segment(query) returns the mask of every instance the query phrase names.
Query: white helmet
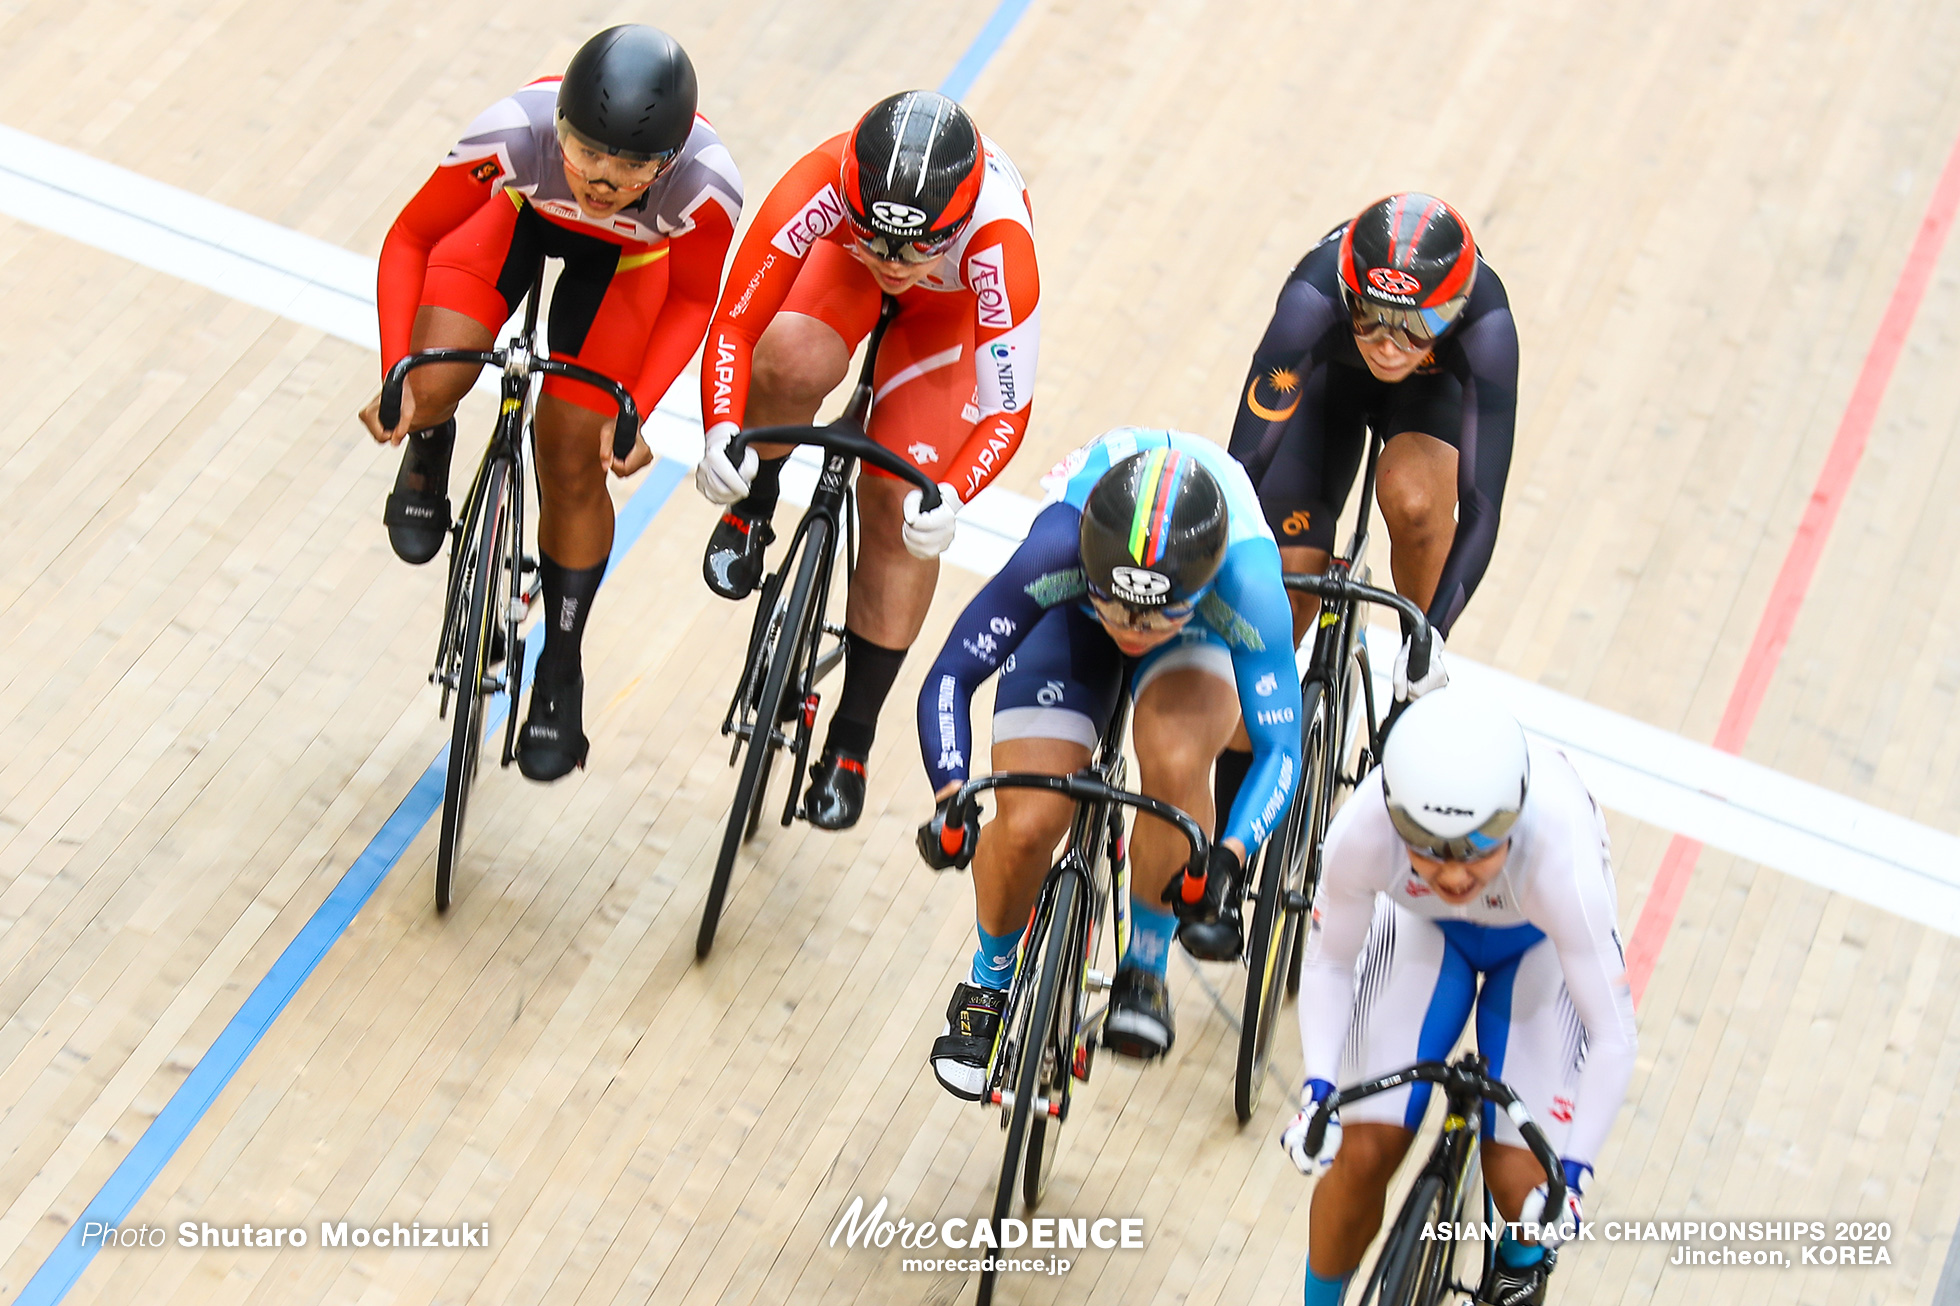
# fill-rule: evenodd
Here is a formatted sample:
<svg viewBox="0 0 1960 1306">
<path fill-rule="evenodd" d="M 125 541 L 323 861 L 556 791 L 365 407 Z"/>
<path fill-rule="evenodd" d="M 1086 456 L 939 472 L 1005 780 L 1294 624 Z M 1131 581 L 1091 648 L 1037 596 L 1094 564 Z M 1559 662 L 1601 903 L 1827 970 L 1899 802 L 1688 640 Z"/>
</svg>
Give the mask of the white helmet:
<svg viewBox="0 0 1960 1306">
<path fill-rule="evenodd" d="M 1446 687 L 1421 696 L 1402 713 L 1384 746 L 1381 767 L 1387 809 L 1398 834 L 1415 852 L 1443 860 L 1469 860 L 1486 854 L 1502 844 L 1521 812 L 1529 783 L 1529 760 L 1524 734 L 1516 719 L 1486 698 L 1461 687 Z"/>
</svg>

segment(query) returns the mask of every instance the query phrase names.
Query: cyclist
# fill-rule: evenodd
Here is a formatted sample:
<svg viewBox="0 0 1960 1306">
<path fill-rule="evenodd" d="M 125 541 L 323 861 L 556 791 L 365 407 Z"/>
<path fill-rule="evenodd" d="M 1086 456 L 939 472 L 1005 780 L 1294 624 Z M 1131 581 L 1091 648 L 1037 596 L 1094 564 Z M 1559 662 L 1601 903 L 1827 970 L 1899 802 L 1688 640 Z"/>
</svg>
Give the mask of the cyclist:
<svg viewBox="0 0 1960 1306">
<path fill-rule="evenodd" d="M 1526 738 L 1514 718 L 1468 689 L 1452 686 L 1409 705 L 1384 746 L 1381 765 L 1364 778 L 1329 830 L 1305 958 L 1299 1005 L 1306 1073 L 1301 1112 L 1282 1134 L 1282 1144 L 1303 1173 L 1325 1174 L 1313 1196 L 1305 1300 L 1309 1306 L 1334 1304 L 1380 1224 L 1386 1190 L 1428 1103 L 1428 1084 L 1385 1093 L 1348 1107 L 1316 1156 L 1304 1150 L 1309 1115 L 1336 1085 L 1382 1076 L 1417 1061 L 1447 1058 L 1476 1005 L 1477 1045 L 1493 1075 L 1514 1087 L 1561 1157 L 1568 1196 L 1564 1215 L 1544 1212 L 1545 1176 L 1507 1116 L 1485 1109 L 1483 1172 L 1504 1219 L 1579 1224 L 1582 1183 L 1623 1102 L 1636 1055 L 1636 1029 L 1616 920 L 1617 902 L 1603 817 L 1563 753 Z M 1560 1235 L 1520 1240 L 1507 1233 L 1498 1247 L 1496 1282 L 1477 1299 L 1502 1306 L 1541 1302 Z"/>
<path fill-rule="evenodd" d="M 650 414 L 703 338 L 742 201 L 741 179 L 726 148 L 696 109 L 696 77 L 687 55 L 671 37 L 651 27 L 627 24 L 598 33 L 574 55 L 563 77 L 532 81 L 479 116 L 393 224 L 380 257 L 378 300 L 384 370 L 414 349 L 490 349 L 546 255 L 563 260 L 547 323 L 552 352 L 626 383 L 642 414 Z M 547 629 L 528 718 L 519 737 L 518 766 L 530 780 L 552 781 L 585 763 L 580 640 L 611 549 L 614 517 L 605 475 L 629 476 L 652 459 L 643 439 L 623 463 L 611 457 L 614 401 L 593 386 L 547 377 L 535 417 L 541 579 Z M 411 374 L 397 426 L 383 430 L 375 399 L 360 414 L 376 441 L 407 445 L 384 516 L 396 554 L 419 565 L 439 553 L 452 520 L 447 488 L 457 406 L 479 369 L 461 365 L 423 368 Z"/>
<path fill-rule="evenodd" d="M 1394 587 L 1424 607 L 1437 635 L 1447 634 L 1482 577 L 1492 555 L 1513 445 L 1518 365 L 1518 338 L 1503 283 L 1477 252 L 1468 224 L 1452 207 L 1429 195 L 1403 192 L 1376 202 L 1320 240 L 1288 277 L 1240 394 L 1229 447 L 1251 474 L 1289 572 L 1324 572 L 1335 546 L 1336 523 L 1372 430 L 1385 441 L 1378 468 L 1377 501 L 1389 531 Z M 1246 763 L 1242 736 L 1219 760 L 1220 804 L 1233 792 Z M 1442 657 L 1433 658 L 1429 675 L 1412 687 L 1406 683 L 1406 642 L 1396 667 L 1397 697 L 1419 694 L 1447 680 Z M 1295 593 L 1295 636 L 1304 635 L 1318 609 L 1318 597 Z"/>
<path fill-rule="evenodd" d="M 1067 831 L 1073 805 L 1063 797 L 1027 789 L 997 790 L 998 814 L 983 830 L 973 818 L 949 855 L 941 841 L 949 797 L 967 776 L 971 751 L 970 700 L 979 683 L 999 670 L 991 753 L 995 770 L 1068 774 L 1087 766 L 1127 675 L 1134 698 L 1133 736 L 1142 792 L 1210 821 L 1208 770 L 1246 703 L 1252 705 L 1254 772 L 1212 849 L 1205 894 L 1180 923 L 1162 902 L 1189 850 L 1173 826 L 1140 818 L 1131 841 L 1130 939 L 1115 976 L 1103 1042 L 1115 1052 L 1148 1059 L 1169 1051 L 1175 1030 L 1165 977 L 1174 932 L 1195 956 L 1226 961 L 1241 951 L 1235 894 L 1229 912 L 1216 887 L 1231 879 L 1284 811 L 1300 770 L 1299 694 L 1277 551 L 1243 470 L 1221 446 L 1191 434 L 1120 427 L 1067 457 L 1050 480 L 1055 495 L 1010 560 L 965 609 L 926 679 L 918 714 L 922 750 L 940 805 L 918 835 L 922 855 L 936 867 L 973 865 L 979 940 L 968 979 L 957 985 L 930 1061 L 943 1087 L 969 1101 L 981 1097 L 1019 942 L 1056 844 Z"/>
<path fill-rule="evenodd" d="M 701 376 L 706 445 L 696 484 L 710 501 L 727 506 L 708 542 L 703 572 L 714 593 L 740 600 L 760 582 L 787 446 L 760 446 L 735 467 L 725 451 L 741 427 L 810 423 L 822 398 L 844 379 L 851 355 L 878 318 L 883 294 L 896 296 L 901 307 L 880 347 L 869 435 L 906 456 L 938 480 L 943 506 L 928 514 L 905 482 L 866 466 L 856 489 L 863 529 L 847 602 L 845 682 L 805 799 L 804 815 L 822 829 L 846 829 L 860 818 L 877 717 L 931 603 L 940 553 L 952 542 L 956 513 L 1011 459 L 1027 428 L 1039 345 L 1039 284 L 1026 188 L 1013 164 L 953 100 L 931 92 L 911 90 L 877 103 L 853 128 L 812 150 L 773 188 L 740 246 L 709 335 Z"/>
</svg>

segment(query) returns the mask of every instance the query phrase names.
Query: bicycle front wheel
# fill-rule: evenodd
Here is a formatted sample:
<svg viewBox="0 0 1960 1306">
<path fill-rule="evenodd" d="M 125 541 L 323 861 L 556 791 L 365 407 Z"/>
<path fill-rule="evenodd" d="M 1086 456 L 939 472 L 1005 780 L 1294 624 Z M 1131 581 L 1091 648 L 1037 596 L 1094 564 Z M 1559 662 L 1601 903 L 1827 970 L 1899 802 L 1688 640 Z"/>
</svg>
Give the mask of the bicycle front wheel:
<svg viewBox="0 0 1960 1306">
<path fill-rule="evenodd" d="M 1436 1248 L 1454 1245 L 1422 1237 L 1425 1228 L 1447 1219 L 1445 1180 L 1434 1173 L 1422 1175 L 1405 1201 L 1391 1229 L 1357 1306 L 1440 1306 L 1440 1276 L 1436 1271 Z"/>
<path fill-rule="evenodd" d="M 771 756 L 780 745 L 780 722 L 783 699 L 802 654 L 817 577 L 828 553 L 829 523 L 820 517 L 810 522 L 790 596 L 780 624 L 775 627 L 775 642 L 752 721 L 745 756 L 697 936 L 697 959 L 705 959 L 712 947 L 737 854 L 754 825 Z"/>
<path fill-rule="evenodd" d="M 1058 877 L 1039 958 L 1031 1008 L 1011 1078 L 1014 1094 L 992 1220 L 996 1238 L 1013 1206 L 1025 1155 L 1038 1175 L 1031 1187 L 1038 1189 L 1045 1178 L 1043 1158 L 1028 1150 L 1036 1111 L 1042 1113 L 1039 1146 L 1047 1151 L 1050 1165 L 1059 1123 L 1037 1104 L 1042 1089 L 1044 1054 L 1063 1043 L 1073 1044 L 1073 1030 L 1066 1031 L 1065 1041 L 1055 1025 L 1063 1009 L 1061 985 L 1069 978 L 1065 963 L 1075 928 L 1076 896 L 1080 887 L 1080 876 L 1065 872 Z M 991 1304 L 997 1272 L 983 1269 L 976 1306 Z"/>
<path fill-rule="evenodd" d="M 435 906 L 442 913 L 451 905 L 455 864 L 460 853 L 469 797 L 481 752 L 485 701 L 491 691 L 489 665 L 493 626 L 500 616 L 495 599 L 502 566 L 501 546 L 506 524 L 509 464 L 494 457 L 484 469 L 482 504 L 471 553 L 462 560 L 458 591 L 465 597 L 461 607 L 462 629 L 454 645 L 455 705 L 444 790 L 435 881 Z"/>
<path fill-rule="evenodd" d="M 1287 905 L 1287 899 L 1301 890 L 1307 838 L 1314 825 L 1311 818 L 1320 796 L 1314 782 L 1325 747 L 1325 727 L 1320 709 L 1324 688 L 1320 681 L 1305 686 L 1302 720 L 1306 722 L 1300 781 L 1280 830 L 1268 839 L 1261 861 L 1257 897 L 1247 942 L 1246 973 L 1234 1084 L 1234 1109 L 1239 1124 L 1248 1123 L 1256 1111 L 1264 1085 L 1273 1035 L 1287 989 L 1287 972 L 1301 925 L 1301 909 Z"/>
</svg>

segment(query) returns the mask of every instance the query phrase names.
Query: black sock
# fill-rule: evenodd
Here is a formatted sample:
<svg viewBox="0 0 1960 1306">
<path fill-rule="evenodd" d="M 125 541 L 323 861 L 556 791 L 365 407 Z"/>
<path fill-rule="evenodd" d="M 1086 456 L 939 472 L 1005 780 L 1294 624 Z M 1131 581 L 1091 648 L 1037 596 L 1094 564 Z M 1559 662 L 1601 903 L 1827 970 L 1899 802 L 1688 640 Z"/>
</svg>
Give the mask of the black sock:
<svg viewBox="0 0 1960 1306">
<path fill-rule="evenodd" d="M 582 637 L 589 610 L 606 568 L 606 563 L 575 571 L 564 567 L 539 551 L 546 638 L 537 669 L 538 679 L 575 673 L 579 670 Z"/>
<path fill-rule="evenodd" d="M 1228 748 L 1219 755 L 1215 763 L 1214 790 L 1216 811 L 1214 838 L 1221 837 L 1228 823 L 1231 809 L 1248 774 L 1253 760 L 1253 753 Z"/>
<path fill-rule="evenodd" d="M 846 635 L 846 671 L 838 705 L 830 725 L 825 745 L 825 751 L 840 751 L 859 757 L 867 757 L 874 740 L 878 716 L 901 668 L 907 650 L 882 648 L 847 630 Z"/>
<path fill-rule="evenodd" d="M 454 417 L 438 425 L 410 433 L 407 438 L 405 454 L 399 471 L 395 489 L 446 497 L 450 464 L 456 430 Z"/>
<path fill-rule="evenodd" d="M 789 455 L 771 459 L 761 459 L 746 498 L 734 506 L 742 516 L 751 521 L 767 521 L 771 519 L 778 503 L 780 494 L 780 473 Z"/>
</svg>

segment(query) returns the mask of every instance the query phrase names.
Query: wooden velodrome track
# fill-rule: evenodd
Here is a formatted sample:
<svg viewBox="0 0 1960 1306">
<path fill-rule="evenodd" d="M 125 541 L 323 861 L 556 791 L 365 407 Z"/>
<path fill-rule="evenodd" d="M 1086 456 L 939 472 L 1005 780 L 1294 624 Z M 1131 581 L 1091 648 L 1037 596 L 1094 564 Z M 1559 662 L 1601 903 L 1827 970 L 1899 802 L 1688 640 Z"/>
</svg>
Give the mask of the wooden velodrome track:
<svg viewBox="0 0 1960 1306">
<path fill-rule="evenodd" d="M 1043 262 L 1045 338 L 1034 432 L 1004 481 L 1024 493 L 1065 449 L 1120 421 L 1221 433 L 1281 276 L 1319 233 L 1381 192 L 1420 185 L 1457 202 L 1510 290 L 1524 345 L 1520 441 L 1495 565 L 1451 643 L 1458 652 L 1699 740 L 1711 738 L 1960 122 L 1960 10 L 1929 1 L 1404 4 L 1034 1 L 967 99 L 1030 180 Z M 738 876 L 713 959 L 694 964 L 692 936 L 732 780 L 715 726 L 749 618 L 696 579 L 711 510 L 683 485 L 608 582 L 586 645 L 591 769 L 550 789 L 485 774 L 457 909 L 432 912 L 433 830 L 418 838 L 130 1212 L 129 1224 L 490 1223 L 490 1250 L 106 1250 L 66 1295 L 70 1302 L 952 1302 L 966 1278 L 901 1272 L 900 1254 L 824 1245 L 854 1195 L 924 1220 L 982 1211 L 999 1161 L 994 1118 L 947 1098 L 923 1064 L 972 930 L 968 882 L 927 872 L 909 846 L 925 800 L 908 718 L 920 657 L 887 712 L 865 822 L 843 837 L 772 827 Z M 447 738 L 424 682 L 441 576 L 395 562 L 377 519 L 394 467 L 352 420 L 376 381 L 371 353 L 31 225 L 0 220 L 0 343 L 11 400 L 0 414 L 0 1014 L 0 1296 L 13 1300 Z M 756 202 L 790 161 L 896 87 L 939 84 L 992 11 L 750 3 L 698 9 L 482 3 L 186 6 L 22 0 L 0 12 L 0 122 L 367 255 L 464 122 L 611 21 L 656 21 L 682 38 Z M 1588 1208 L 1597 1217 L 1889 1220 L 1889 1269 L 1673 1269 L 1671 1244 L 1591 1245 L 1566 1257 L 1552 1288 L 1560 1302 L 1933 1302 L 1960 1206 L 1952 937 L 1712 850 L 1703 854 L 1640 1008 L 1642 1061 Z M 1960 828 L 1955 498 L 1960 249 L 1941 257 L 1746 754 L 1943 830 Z M 1070 1123 L 1047 1210 L 1145 1218 L 1145 1250 L 1084 1253 L 1067 1277 L 1013 1279 L 1008 1298 L 1033 1302 L 1284 1302 L 1298 1297 L 1310 1191 L 1274 1146 L 1284 1094 L 1241 1133 L 1229 1113 L 1232 1029 L 1181 963 L 1178 1049 L 1160 1068 L 1103 1064 Z M 1624 929 L 1638 918 L 1670 834 L 1614 817 Z M 978 578 L 949 569 L 922 644 L 935 644 Z M 1222 966 L 1203 975 L 1235 1007 L 1239 979 Z"/>
</svg>

